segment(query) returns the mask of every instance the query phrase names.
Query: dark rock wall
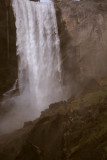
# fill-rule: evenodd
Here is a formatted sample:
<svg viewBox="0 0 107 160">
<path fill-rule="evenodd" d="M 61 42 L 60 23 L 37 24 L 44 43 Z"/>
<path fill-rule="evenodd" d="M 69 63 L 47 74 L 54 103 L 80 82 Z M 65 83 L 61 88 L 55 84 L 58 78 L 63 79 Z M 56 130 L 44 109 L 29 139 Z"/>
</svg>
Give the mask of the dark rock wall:
<svg viewBox="0 0 107 160">
<path fill-rule="evenodd" d="M 77 47 L 72 45 L 72 37 L 70 35 L 65 22 L 63 19 L 63 15 L 61 7 L 59 5 L 55 5 L 57 18 L 58 30 L 60 41 L 60 49 L 61 59 L 62 75 L 63 81 L 63 85 L 68 85 L 68 88 L 71 90 L 75 88 L 75 85 L 79 84 L 78 83 L 78 79 L 79 79 L 78 77 L 80 72 L 79 63 L 78 65 L 76 54 L 75 54 L 78 48 Z M 72 83 L 72 87 L 71 85 Z"/>
<path fill-rule="evenodd" d="M 0 0 L 0 96 L 5 92 L 9 90 L 11 88 L 15 81 L 17 77 L 17 65 L 16 48 L 16 34 L 15 21 L 12 8 L 11 6 L 11 2 L 8 0 Z"/>
<path fill-rule="evenodd" d="M 79 2 L 74 2 L 70 0 L 62 0 L 61 2 L 55 3 L 56 10 L 58 22 L 59 33 L 61 45 L 62 66 L 64 81 L 69 85 L 71 85 L 71 89 L 73 92 L 77 88 L 78 91 L 78 85 L 80 86 L 82 82 L 82 88 L 85 83 L 83 83 L 87 81 L 90 79 L 94 79 L 98 81 L 103 77 L 107 76 L 107 65 L 106 61 L 107 57 L 107 44 L 106 46 L 107 38 L 107 1 L 101 0 L 82 0 Z"/>
</svg>

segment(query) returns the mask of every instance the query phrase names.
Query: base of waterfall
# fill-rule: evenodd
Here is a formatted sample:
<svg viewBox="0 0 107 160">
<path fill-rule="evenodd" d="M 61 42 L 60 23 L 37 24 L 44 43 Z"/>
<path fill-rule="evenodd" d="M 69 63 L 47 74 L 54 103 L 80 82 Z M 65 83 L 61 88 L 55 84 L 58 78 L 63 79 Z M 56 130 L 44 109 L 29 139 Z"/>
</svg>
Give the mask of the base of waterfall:
<svg viewBox="0 0 107 160">
<path fill-rule="evenodd" d="M 19 129 L 23 127 L 25 122 L 30 121 L 32 121 L 40 117 L 40 114 L 42 117 L 42 113 L 47 112 L 51 105 L 50 104 L 42 108 L 41 106 L 40 109 L 40 110 L 36 108 L 30 106 L 30 101 L 28 104 L 28 100 L 27 102 L 26 97 L 22 96 L 22 97 L 17 94 L 20 94 L 16 91 L 16 93 L 13 92 L 15 92 L 14 90 L 10 90 L 12 91 L 6 93 L 4 97 L 4 98 L 0 104 L 0 135 L 3 134 L 10 133 L 14 131 L 15 130 Z M 66 97 L 65 99 L 63 98 L 65 102 L 66 102 L 68 95 L 68 91 L 65 90 Z M 56 104 L 60 104 L 60 103 L 56 101 Z M 67 87 L 64 88 L 67 89 Z M 40 103 L 44 104 L 43 103 L 43 102 Z"/>
<path fill-rule="evenodd" d="M 100 87 L 95 90 L 91 92 L 86 93 L 78 98 L 72 98 L 65 102 L 61 102 L 54 104 L 50 105 L 49 109 L 42 113 L 41 117 L 40 117 L 34 121 L 26 122 L 23 128 L 15 131 L 13 133 L 0 136 L 0 158 L 3 160 L 35 160 L 33 159 L 40 160 L 56 160 L 54 159 L 63 160 L 61 159 L 67 160 L 69 155 L 69 159 L 76 160 L 92 160 L 90 159 L 96 160 L 107 159 L 107 149 L 106 151 L 107 142 L 107 90 Z"/>
</svg>

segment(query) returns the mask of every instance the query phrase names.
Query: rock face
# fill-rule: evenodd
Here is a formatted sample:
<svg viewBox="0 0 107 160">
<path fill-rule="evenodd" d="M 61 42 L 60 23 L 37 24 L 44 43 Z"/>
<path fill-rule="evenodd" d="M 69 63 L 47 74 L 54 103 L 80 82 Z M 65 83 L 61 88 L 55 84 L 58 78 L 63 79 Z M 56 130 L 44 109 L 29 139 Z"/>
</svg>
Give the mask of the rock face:
<svg viewBox="0 0 107 160">
<path fill-rule="evenodd" d="M 78 82 L 93 78 L 94 79 L 98 80 L 103 77 L 107 75 L 107 65 L 106 61 L 107 57 L 107 44 L 106 46 L 107 38 L 107 1 L 101 0 L 103 1 L 93 0 L 82 0 L 79 2 L 74 2 L 70 0 L 63 0 L 60 2 L 55 4 L 58 22 L 59 32 L 61 43 L 61 54 L 62 58 L 63 76 L 65 80 L 65 82 L 74 86 L 78 84 Z"/>
<path fill-rule="evenodd" d="M 17 65 L 16 48 L 16 34 L 15 21 L 12 9 L 11 4 L 9 0 L 1 0 L 0 3 L 0 96 L 5 92 L 11 88 L 17 77 Z"/>
</svg>

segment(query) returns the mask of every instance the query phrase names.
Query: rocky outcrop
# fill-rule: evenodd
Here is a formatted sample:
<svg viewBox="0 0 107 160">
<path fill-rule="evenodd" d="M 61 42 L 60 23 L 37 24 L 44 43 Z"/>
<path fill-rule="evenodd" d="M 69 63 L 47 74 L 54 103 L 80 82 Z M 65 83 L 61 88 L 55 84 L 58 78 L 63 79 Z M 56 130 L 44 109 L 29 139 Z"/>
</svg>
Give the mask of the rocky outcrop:
<svg viewBox="0 0 107 160">
<path fill-rule="evenodd" d="M 51 105 L 49 109 L 45 112 L 41 114 L 45 114 L 40 117 L 40 118 L 33 122 L 29 122 L 25 123 L 24 128 L 16 131 L 10 134 L 4 135 L 0 137 L 0 159 L 5 160 L 51 160 L 57 160 L 55 159 L 62 160 L 96 160 L 107 159 L 107 87 L 101 86 L 101 88 L 96 91 L 89 93 L 85 94 L 84 96 L 79 99 L 70 100 L 67 102 L 61 102 L 57 104 Z M 76 109 L 72 110 L 73 106 Z"/>
</svg>

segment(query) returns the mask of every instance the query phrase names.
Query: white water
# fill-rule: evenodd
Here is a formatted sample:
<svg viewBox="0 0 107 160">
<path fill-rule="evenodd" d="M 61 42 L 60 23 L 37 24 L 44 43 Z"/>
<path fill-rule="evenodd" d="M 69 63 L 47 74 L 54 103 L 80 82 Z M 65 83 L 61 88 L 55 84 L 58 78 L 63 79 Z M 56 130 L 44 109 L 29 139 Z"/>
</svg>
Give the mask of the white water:
<svg viewBox="0 0 107 160">
<path fill-rule="evenodd" d="M 25 121 L 33 120 L 39 116 L 42 110 L 48 108 L 49 104 L 62 100 L 61 76 L 60 59 L 60 52 L 58 32 L 55 11 L 53 2 L 48 3 L 42 2 L 32 2 L 28 0 L 13 0 L 13 8 L 16 19 L 17 39 L 17 54 L 19 58 L 19 70 L 18 79 L 20 95 L 15 97 L 11 97 L 11 102 L 15 107 L 14 108 L 5 119 L 5 121 L 2 126 L 2 130 L 9 131 L 21 127 Z"/>
<path fill-rule="evenodd" d="M 61 76 L 60 61 L 60 57 L 59 52 L 60 54 L 59 40 L 57 27 L 55 11 L 53 3 L 39 3 L 31 2 L 27 0 L 14 0 L 13 3 L 13 7 L 16 18 L 17 38 L 17 53 L 19 57 L 19 79 L 20 93 L 21 97 L 24 97 L 29 103 L 30 107 L 35 108 L 35 110 L 40 112 L 41 110 L 45 108 L 51 103 L 61 100 Z"/>
</svg>

